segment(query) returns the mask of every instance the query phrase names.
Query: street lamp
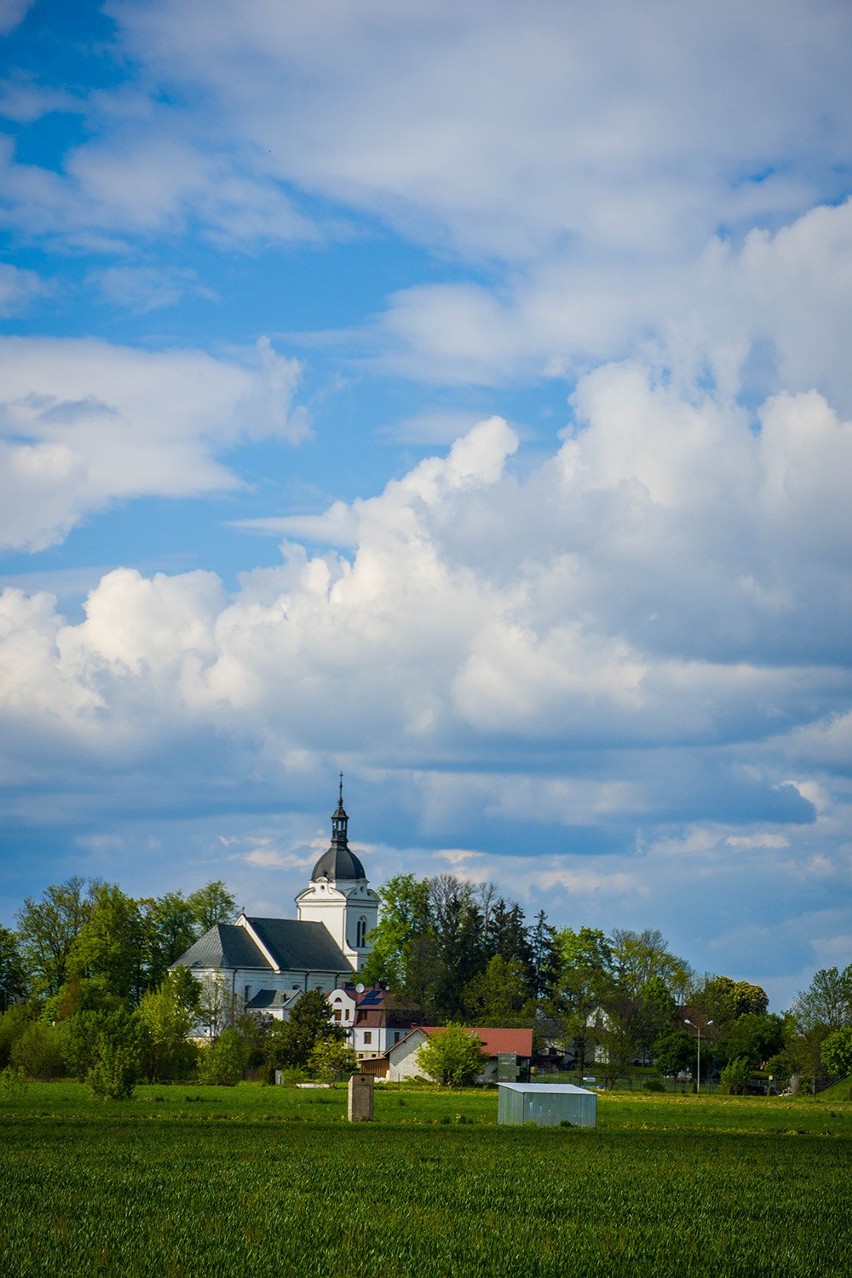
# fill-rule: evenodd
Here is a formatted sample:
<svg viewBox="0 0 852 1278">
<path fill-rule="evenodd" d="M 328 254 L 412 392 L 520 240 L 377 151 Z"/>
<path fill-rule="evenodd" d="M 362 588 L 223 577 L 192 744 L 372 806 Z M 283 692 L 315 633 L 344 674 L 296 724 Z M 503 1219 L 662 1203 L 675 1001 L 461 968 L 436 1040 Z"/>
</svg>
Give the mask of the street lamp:
<svg viewBox="0 0 852 1278">
<path fill-rule="evenodd" d="M 700 1068 L 701 1046 L 701 1026 L 692 1022 L 689 1018 L 684 1018 L 684 1023 L 689 1025 L 697 1030 L 697 1074 L 696 1093 L 700 1092 Z M 712 1019 L 706 1022 L 705 1029 L 714 1023 Z"/>
</svg>

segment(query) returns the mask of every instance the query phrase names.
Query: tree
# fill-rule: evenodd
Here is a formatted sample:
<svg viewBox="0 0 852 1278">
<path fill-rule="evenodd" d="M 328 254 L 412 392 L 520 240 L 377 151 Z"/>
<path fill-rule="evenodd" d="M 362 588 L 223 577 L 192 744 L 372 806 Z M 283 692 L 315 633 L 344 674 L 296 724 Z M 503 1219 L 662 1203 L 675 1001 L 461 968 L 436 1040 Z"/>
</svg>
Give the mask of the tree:
<svg viewBox="0 0 852 1278">
<path fill-rule="evenodd" d="M 845 1027 L 834 1031 L 825 1038 L 821 1047 L 821 1059 L 830 1076 L 834 1078 L 843 1078 L 852 1073 L 852 1028 Z"/>
<path fill-rule="evenodd" d="M 371 947 L 360 973 L 365 984 L 388 983 L 393 989 L 401 992 L 407 988 L 409 976 L 409 948 L 414 938 L 429 931 L 428 881 L 418 880 L 411 873 L 392 877 L 380 888 L 381 912 L 379 922 L 367 938 Z"/>
<path fill-rule="evenodd" d="M 552 995 L 560 970 L 560 956 L 556 936 L 556 930 L 548 923 L 546 913 L 542 909 L 536 916 L 529 934 L 529 939 L 532 955 L 532 973 L 531 978 L 534 996 L 538 999 L 547 999 Z"/>
<path fill-rule="evenodd" d="M 635 1057 L 637 1046 L 634 1028 L 631 1022 L 632 1005 L 629 998 L 623 995 L 617 999 L 611 999 L 596 1021 L 595 1034 L 597 1045 L 596 1064 L 602 1064 L 605 1082 L 610 1086 L 625 1073 Z"/>
<path fill-rule="evenodd" d="M 564 1026 L 565 1035 L 575 1043 L 581 1076 L 585 1071 L 589 1041 L 593 1034 L 592 1026 L 600 1010 L 610 1002 L 615 992 L 615 984 L 612 969 L 612 952 L 609 940 L 600 929 L 582 928 L 578 931 L 564 929 L 556 933 L 555 941 L 561 963 L 547 1011 Z"/>
<path fill-rule="evenodd" d="M 308 1071 L 315 1077 L 324 1082 L 332 1083 L 357 1071 L 358 1063 L 356 1052 L 346 1043 L 332 1038 L 324 1037 L 317 1041 L 308 1058 L 307 1065 Z"/>
<path fill-rule="evenodd" d="M 471 1086 L 483 1068 L 481 1039 L 456 1023 L 449 1023 L 446 1028 L 432 1035 L 420 1048 L 417 1057 L 417 1062 L 421 1069 L 435 1081 L 451 1087 Z"/>
<path fill-rule="evenodd" d="M 84 879 L 74 875 L 66 883 L 47 887 L 40 902 L 25 897 L 24 906 L 17 914 L 19 942 L 26 970 L 37 996 L 42 997 L 56 993 L 66 980 L 69 958 L 75 941 L 93 909 L 93 894 L 97 885 L 93 883 L 87 893 Z"/>
<path fill-rule="evenodd" d="M 747 1060 L 751 1069 L 759 1068 L 761 1064 L 779 1052 L 783 1045 L 783 1023 L 780 1017 L 772 1014 L 761 1014 L 747 1013 L 740 1016 L 724 1028 L 718 1040 L 718 1052 L 724 1061 L 729 1062 L 738 1058 Z"/>
<path fill-rule="evenodd" d="M 726 976 L 706 976 L 701 985 L 690 994 L 690 1005 L 698 1009 L 720 1029 L 744 1014 L 764 1015 L 768 1007 L 768 996 L 760 986 L 743 981 L 735 981 Z"/>
<path fill-rule="evenodd" d="M 26 977 L 24 969 L 24 962 L 17 935 L 0 924 L 0 1013 L 5 1012 L 13 1004 L 23 1000 L 26 995 Z"/>
<path fill-rule="evenodd" d="M 146 939 L 146 952 L 147 984 L 151 989 L 159 986 L 172 964 L 187 950 L 200 934 L 200 926 L 197 919 L 197 911 L 190 902 L 181 892 L 172 892 L 156 899 L 147 899 L 140 902 Z"/>
<path fill-rule="evenodd" d="M 202 934 L 218 924 L 233 923 L 237 913 L 236 900 L 226 887 L 223 881 L 213 881 L 192 893 L 186 900 L 194 919 Z"/>
<path fill-rule="evenodd" d="M 20 1036 L 13 1044 L 10 1053 L 10 1065 L 21 1070 L 31 1079 L 47 1081 L 62 1077 L 65 1071 L 65 1052 L 66 1036 L 62 1029 L 42 1021 L 30 1021 Z"/>
<path fill-rule="evenodd" d="M 291 1011 L 289 1020 L 276 1027 L 270 1036 L 274 1065 L 281 1068 L 306 1069 L 312 1053 L 317 1044 L 327 1040 L 341 1042 L 345 1041 L 345 1029 L 330 1021 L 331 1009 L 325 994 L 320 990 L 311 990 L 302 995 Z"/>
<path fill-rule="evenodd" d="M 429 879 L 429 904 L 431 931 L 434 936 L 437 960 L 436 985 L 437 1014 L 441 1021 L 463 1013 L 463 989 L 484 965 L 483 926 L 482 915 L 476 899 L 477 893 L 473 886 L 448 873 Z"/>
<path fill-rule="evenodd" d="M 653 1061 L 660 1073 L 666 1075 L 675 1075 L 690 1067 L 695 1057 L 695 1045 L 690 1035 L 679 1029 L 667 1028 L 662 1031 L 653 1044 Z"/>
<path fill-rule="evenodd" d="M 506 959 L 496 954 L 489 961 L 484 971 L 477 974 L 469 983 L 464 992 L 464 1002 L 469 1024 L 488 1026 L 508 1026 L 532 1023 L 535 1012 L 534 1004 L 531 1004 L 527 970 L 522 962 L 516 958 Z"/>
<path fill-rule="evenodd" d="M 613 931 L 612 951 L 614 968 L 619 984 L 632 995 L 637 995 L 652 978 L 660 978 L 673 996 L 686 987 L 691 976 L 691 970 L 686 961 L 671 953 L 659 929 L 646 929 L 641 932 L 619 929 Z"/>
<path fill-rule="evenodd" d="M 235 995 L 230 981 L 220 970 L 210 976 L 206 976 L 198 983 L 200 991 L 196 1007 L 198 1023 L 206 1028 L 210 1040 L 215 1041 L 225 1029 L 233 1027 L 238 1016 Z"/>
<path fill-rule="evenodd" d="M 9 1064 L 13 1046 L 22 1035 L 34 1017 L 33 1009 L 22 1004 L 15 1004 L 4 1013 L 0 1014 L 0 1070 L 6 1068 Z"/>
<path fill-rule="evenodd" d="M 216 1042 L 202 1049 L 199 1066 L 199 1078 L 202 1083 L 229 1086 L 233 1086 L 242 1079 L 247 1063 L 246 1043 L 237 1028 L 232 1027 L 223 1030 Z"/>
<path fill-rule="evenodd" d="M 841 971 L 836 967 L 816 971 L 808 990 L 799 993 L 793 1004 L 792 1010 L 799 1033 L 807 1033 L 812 1030 L 823 1031 L 825 1035 L 837 1029 L 852 1025 L 852 964 Z"/>
<path fill-rule="evenodd" d="M 68 970 L 95 982 L 105 992 L 126 1001 L 131 1007 L 137 1003 L 145 987 L 145 930 L 139 904 L 114 884 L 99 883 L 94 890 L 90 914 L 74 940 L 68 958 Z"/>
<path fill-rule="evenodd" d="M 158 989 L 144 994 L 137 1011 L 141 1029 L 141 1067 L 148 1081 L 184 1076 L 191 1070 L 195 1062 L 195 1047 L 187 1040 L 195 1020 L 194 1008 L 184 998 L 179 983 L 167 977 Z"/>
<path fill-rule="evenodd" d="M 729 1062 L 721 1072 L 720 1081 L 722 1091 L 727 1094 L 736 1095 L 745 1093 L 752 1073 L 752 1068 L 748 1060 L 744 1057 L 738 1057 Z"/>
</svg>

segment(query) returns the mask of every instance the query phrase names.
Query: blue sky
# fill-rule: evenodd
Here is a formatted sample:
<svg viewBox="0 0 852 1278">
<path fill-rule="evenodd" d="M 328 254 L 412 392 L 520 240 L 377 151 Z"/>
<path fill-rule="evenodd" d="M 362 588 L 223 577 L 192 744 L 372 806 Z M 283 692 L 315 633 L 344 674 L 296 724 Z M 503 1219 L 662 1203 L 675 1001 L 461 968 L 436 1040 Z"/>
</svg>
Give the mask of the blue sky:
<svg viewBox="0 0 852 1278">
<path fill-rule="evenodd" d="M 22 899 L 73 873 L 106 878 L 141 896 L 224 878 L 249 911 L 288 914 L 328 830 L 342 767 L 353 836 L 374 884 L 401 870 L 482 877 L 558 924 L 659 929 L 695 967 L 759 981 L 780 1010 L 818 967 L 850 961 L 852 397 L 852 12 L 842 0 L 721 0 L 713 6 L 633 0 L 401 4 L 396 0 L 257 0 L 249 6 L 218 0 L 7 0 L 0 9 L 4 72 L 0 86 L 0 804 L 0 920 L 11 925 Z"/>
</svg>

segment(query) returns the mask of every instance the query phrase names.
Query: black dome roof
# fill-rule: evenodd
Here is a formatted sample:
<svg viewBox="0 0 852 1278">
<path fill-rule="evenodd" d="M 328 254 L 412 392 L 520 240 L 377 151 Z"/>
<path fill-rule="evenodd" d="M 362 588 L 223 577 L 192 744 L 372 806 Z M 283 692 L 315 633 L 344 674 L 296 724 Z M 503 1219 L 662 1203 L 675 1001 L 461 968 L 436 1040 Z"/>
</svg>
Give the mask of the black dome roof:
<svg viewBox="0 0 852 1278">
<path fill-rule="evenodd" d="M 331 880 L 351 880 L 366 879 L 364 868 L 360 860 L 348 847 L 332 844 L 329 848 L 318 860 L 312 872 L 312 879 L 316 880 L 324 876 Z"/>
<path fill-rule="evenodd" d="M 332 839 L 330 847 L 319 859 L 315 865 L 311 877 L 315 881 L 324 876 L 331 881 L 354 880 L 367 880 L 364 868 L 359 858 L 348 847 L 348 816 L 343 806 L 342 787 L 343 774 L 340 773 L 339 803 L 332 817 Z"/>
</svg>

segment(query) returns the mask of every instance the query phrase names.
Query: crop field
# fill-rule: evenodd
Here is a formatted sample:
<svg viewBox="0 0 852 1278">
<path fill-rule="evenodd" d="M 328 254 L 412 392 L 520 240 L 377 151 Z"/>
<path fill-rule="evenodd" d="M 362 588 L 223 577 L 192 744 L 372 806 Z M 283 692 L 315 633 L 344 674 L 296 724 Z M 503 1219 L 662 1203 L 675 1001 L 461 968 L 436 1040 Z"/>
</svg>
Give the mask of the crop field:
<svg viewBox="0 0 852 1278">
<path fill-rule="evenodd" d="M 433 1275 L 606 1276 L 772 1275 L 828 1277 L 847 1273 L 851 1242 L 848 1221 L 852 1105 L 740 1098 L 601 1096 L 597 1129 L 497 1128 L 495 1092 L 379 1091 L 373 1123 L 350 1125 L 345 1120 L 345 1090 L 313 1091 L 245 1085 L 232 1089 L 183 1087 L 141 1088 L 129 1102 L 96 1102 L 75 1084 L 45 1084 L 0 1102 L 0 1272 L 18 1275 L 324 1275 L 429 1278 Z"/>
</svg>

